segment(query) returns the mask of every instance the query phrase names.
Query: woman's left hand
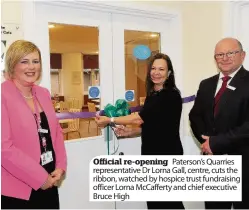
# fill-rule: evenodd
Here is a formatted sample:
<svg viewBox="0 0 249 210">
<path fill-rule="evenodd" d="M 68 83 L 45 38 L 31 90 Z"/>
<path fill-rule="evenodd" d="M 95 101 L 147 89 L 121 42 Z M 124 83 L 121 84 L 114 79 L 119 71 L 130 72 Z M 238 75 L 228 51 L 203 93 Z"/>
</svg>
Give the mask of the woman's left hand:
<svg viewBox="0 0 249 210">
<path fill-rule="evenodd" d="M 114 127 L 114 131 L 118 137 L 129 137 L 130 133 L 131 135 L 132 128 L 129 128 L 125 126 L 121 125 L 117 125 Z"/>
<path fill-rule="evenodd" d="M 103 127 L 108 126 L 106 125 L 110 123 L 110 118 L 109 118 L 105 116 L 101 116 L 97 115 L 95 119 L 96 122 L 99 127 Z"/>
<path fill-rule="evenodd" d="M 58 182 L 61 180 L 64 173 L 64 170 L 60 169 L 61 168 L 56 168 L 51 174 L 51 176 L 57 180 L 55 186 L 57 186 Z"/>
</svg>

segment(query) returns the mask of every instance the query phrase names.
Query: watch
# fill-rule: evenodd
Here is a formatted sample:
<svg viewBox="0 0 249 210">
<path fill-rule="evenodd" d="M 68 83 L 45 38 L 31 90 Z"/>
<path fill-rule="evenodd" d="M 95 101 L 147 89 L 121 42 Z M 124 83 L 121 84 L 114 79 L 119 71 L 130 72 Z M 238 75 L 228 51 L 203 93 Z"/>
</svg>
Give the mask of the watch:
<svg viewBox="0 0 249 210">
<path fill-rule="evenodd" d="M 115 127 L 114 118 L 115 117 L 111 117 L 110 119 L 110 123 L 108 124 L 112 127 Z"/>
</svg>

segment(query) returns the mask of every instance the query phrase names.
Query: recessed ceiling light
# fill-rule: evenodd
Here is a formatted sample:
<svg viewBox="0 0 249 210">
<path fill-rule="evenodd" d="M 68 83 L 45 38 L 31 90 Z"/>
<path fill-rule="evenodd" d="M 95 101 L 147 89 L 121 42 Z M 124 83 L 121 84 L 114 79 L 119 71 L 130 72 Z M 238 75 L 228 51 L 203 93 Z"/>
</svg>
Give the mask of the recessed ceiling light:
<svg viewBox="0 0 249 210">
<path fill-rule="evenodd" d="M 55 26 L 51 24 L 49 24 L 48 27 L 50 28 L 54 28 Z"/>
<path fill-rule="evenodd" d="M 155 34 L 150 34 L 151 37 L 157 37 L 159 35 Z"/>
</svg>

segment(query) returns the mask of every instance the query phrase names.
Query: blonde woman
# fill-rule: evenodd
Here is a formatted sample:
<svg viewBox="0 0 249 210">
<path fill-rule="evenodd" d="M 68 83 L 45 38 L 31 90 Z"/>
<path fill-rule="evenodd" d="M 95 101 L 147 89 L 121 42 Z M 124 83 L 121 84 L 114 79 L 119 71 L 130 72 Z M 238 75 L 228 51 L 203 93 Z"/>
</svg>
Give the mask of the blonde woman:
<svg viewBox="0 0 249 210">
<path fill-rule="evenodd" d="M 2 159 L 1 164 L 1 184 L 2 182 L 1 193 L 2 209 L 59 209 L 59 201 L 58 190 L 56 185 L 61 179 L 66 170 L 67 162 L 66 153 L 61 129 L 55 114 L 48 90 L 35 84 L 41 75 L 42 69 L 42 61 L 40 51 L 36 45 L 28 41 L 22 40 L 18 40 L 11 44 L 6 52 L 5 63 L 5 70 L 8 75 L 9 79 L 1 84 L 1 109 L 2 119 L 1 154 Z"/>
</svg>

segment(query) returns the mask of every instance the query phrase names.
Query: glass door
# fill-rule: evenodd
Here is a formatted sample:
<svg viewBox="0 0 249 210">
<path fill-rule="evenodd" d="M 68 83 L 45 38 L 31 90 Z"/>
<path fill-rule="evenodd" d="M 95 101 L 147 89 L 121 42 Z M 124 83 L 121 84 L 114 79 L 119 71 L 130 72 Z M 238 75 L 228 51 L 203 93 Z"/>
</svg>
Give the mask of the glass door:
<svg viewBox="0 0 249 210">
<path fill-rule="evenodd" d="M 36 29 L 34 33 L 33 40 L 41 50 L 43 62 L 43 76 L 40 85 L 49 89 L 52 96 L 51 101 L 52 101 L 64 134 L 64 138 L 68 159 L 67 177 L 59 189 L 61 208 L 98 209 L 103 208 L 110 209 L 114 209 L 114 202 L 89 202 L 89 163 L 94 157 L 107 154 L 107 146 L 104 133 L 97 126 L 94 120 L 95 112 L 103 108 L 105 104 L 113 102 L 112 79 L 112 44 L 111 15 L 108 13 L 60 6 L 37 3 L 36 10 Z M 72 112 L 77 112 L 79 118 L 70 118 Z"/>
<path fill-rule="evenodd" d="M 144 17 L 123 15 L 119 14 L 112 14 L 113 26 L 113 64 L 114 102 L 118 99 L 128 99 L 130 107 L 142 106 L 146 96 L 145 85 L 148 59 L 150 56 L 159 52 L 168 54 L 170 50 L 168 43 L 168 21 L 157 19 Z M 117 155 L 121 154 L 128 155 L 141 155 L 141 137 L 137 138 L 130 138 L 118 140 L 119 147 L 116 153 Z M 144 202 L 116 202 L 116 209 L 139 208 L 147 208 L 146 203 Z"/>
<path fill-rule="evenodd" d="M 35 8 L 35 31 L 30 30 L 30 40 L 37 44 L 41 50 L 43 70 L 40 85 L 49 89 L 52 95 L 51 101 L 54 103 L 55 111 L 64 112 L 65 116 L 71 107 L 70 112 L 81 110 L 84 116 L 80 115 L 77 120 L 66 117 L 60 119 L 61 127 L 66 130 L 73 121 L 78 128 L 71 133 L 66 132 L 65 141 L 68 159 L 67 177 L 59 189 L 62 208 L 97 209 L 146 208 L 145 203 L 113 202 L 89 202 L 89 163 L 96 156 L 109 154 L 114 155 L 125 154 L 140 155 L 141 141 L 140 137 L 129 139 L 117 140 L 112 132 L 101 131 L 97 129 L 92 114 L 85 115 L 86 112 L 94 113 L 97 108 L 102 110 L 108 103 L 115 104 L 117 99 L 124 99 L 126 92 L 131 107 L 142 105 L 145 97 L 145 80 L 147 60 L 146 55 L 149 51 L 150 54 L 161 52 L 171 55 L 175 48 L 172 33 L 169 33 L 169 20 L 158 19 L 144 16 L 117 14 L 122 10 L 118 10 L 114 13 L 74 7 L 69 8 L 63 5 L 47 4 L 37 1 Z M 108 132 L 110 141 L 106 142 Z M 145 54 L 141 49 L 147 49 Z"/>
<path fill-rule="evenodd" d="M 164 20 L 142 17 L 137 17 L 125 15 L 114 14 L 112 15 L 113 25 L 113 78 L 114 102 L 118 99 L 125 99 L 127 96 L 127 91 L 132 91 L 134 96 L 131 100 L 127 98 L 130 107 L 142 106 L 146 96 L 145 87 L 145 83 L 147 71 L 147 65 L 149 57 L 154 54 L 161 52 L 170 55 L 171 50 L 168 44 L 169 35 L 168 30 L 168 21 Z M 118 149 L 125 154 L 140 154 L 140 151 L 138 151 L 136 146 L 133 151 L 132 147 L 122 145 Z M 119 141 L 129 142 L 125 139 Z M 130 141 L 134 144 L 134 140 Z"/>
</svg>

